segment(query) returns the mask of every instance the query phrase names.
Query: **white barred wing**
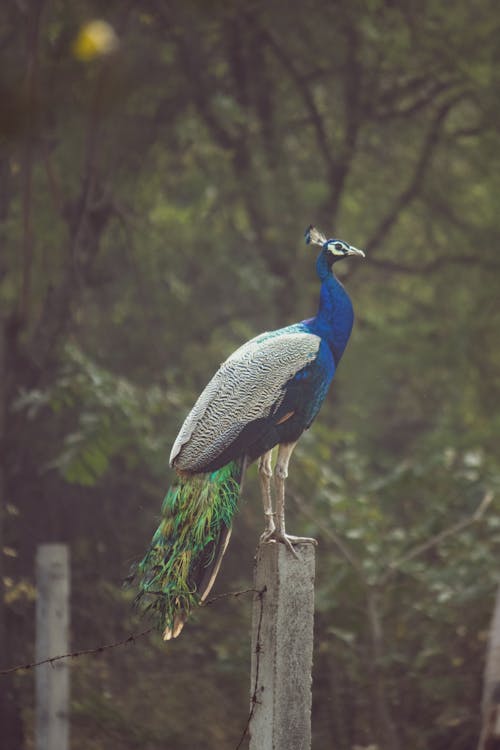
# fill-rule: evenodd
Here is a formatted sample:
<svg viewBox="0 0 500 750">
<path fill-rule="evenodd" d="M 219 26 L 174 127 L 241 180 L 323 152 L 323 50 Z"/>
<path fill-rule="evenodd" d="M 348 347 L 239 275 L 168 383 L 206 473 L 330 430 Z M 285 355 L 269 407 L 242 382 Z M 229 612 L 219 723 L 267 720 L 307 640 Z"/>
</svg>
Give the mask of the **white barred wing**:
<svg viewBox="0 0 500 750">
<path fill-rule="evenodd" d="M 196 472 L 217 458 L 237 437 L 248 423 L 267 416 L 282 402 L 285 393 L 284 386 L 297 372 L 316 358 L 321 341 L 320 337 L 309 332 L 281 330 L 261 334 L 236 350 L 221 366 L 200 396 L 183 424 L 171 451 L 170 464 L 181 470 Z"/>
</svg>

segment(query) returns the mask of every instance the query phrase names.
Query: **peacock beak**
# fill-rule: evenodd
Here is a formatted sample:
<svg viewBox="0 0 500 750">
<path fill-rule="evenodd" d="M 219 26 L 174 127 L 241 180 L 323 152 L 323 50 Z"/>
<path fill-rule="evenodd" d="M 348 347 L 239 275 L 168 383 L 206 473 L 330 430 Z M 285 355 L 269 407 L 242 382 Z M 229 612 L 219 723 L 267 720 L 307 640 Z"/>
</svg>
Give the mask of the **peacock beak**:
<svg viewBox="0 0 500 750">
<path fill-rule="evenodd" d="M 365 252 L 352 246 L 351 245 L 348 251 L 347 250 L 347 255 L 349 256 L 353 255 L 358 256 L 365 258 Z"/>
</svg>

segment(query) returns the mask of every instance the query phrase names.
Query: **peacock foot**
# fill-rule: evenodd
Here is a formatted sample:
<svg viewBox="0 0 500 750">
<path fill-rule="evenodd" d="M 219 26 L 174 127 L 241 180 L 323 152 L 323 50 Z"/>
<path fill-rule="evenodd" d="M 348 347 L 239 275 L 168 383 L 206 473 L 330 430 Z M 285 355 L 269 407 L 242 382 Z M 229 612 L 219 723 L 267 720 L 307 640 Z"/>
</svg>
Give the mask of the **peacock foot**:
<svg viewBox="0 0 500 750">
<path fill-rule="evenodd" d="M 267 530 L 262 534 L 260 539 L 261 543 L 274 542 L 278 542 L 285 545 L 297 560 L 299 557 L 296 552 L 293 545 L 302 544 L 312 544 L 316 546 L 318 543 L 316 539 L 307 537 L 300 537 L 289 535 L 277 529 Z"/>
</svg>

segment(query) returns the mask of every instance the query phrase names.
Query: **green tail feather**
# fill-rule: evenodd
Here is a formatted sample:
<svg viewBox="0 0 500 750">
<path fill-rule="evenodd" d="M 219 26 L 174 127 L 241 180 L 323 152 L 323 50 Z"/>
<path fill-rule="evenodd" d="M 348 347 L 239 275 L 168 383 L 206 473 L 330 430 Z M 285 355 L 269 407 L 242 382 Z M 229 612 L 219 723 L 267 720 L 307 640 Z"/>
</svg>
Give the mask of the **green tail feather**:
<svg viewBox="0 0 500 750">
<path fill-rule="evenodd" d="M 180 617 L 182 624 L 190 612 L 200 601 L 204 593 L 199 586 L 210 578 L 210 572 L 216 568 L 225 549 L 224 542 L 230 530 L 233 517 L 236 511 L 242 471 L 242 462 L 233 461 L 220 469 L 211 473 L 182 477 L 170 488 L 163 502 L 161 521 L 145 556 L 138 566 L 137 573 L 140 577 L 138 599 L 145 612 L 151 612 L 157 616 L 159 626 L 176 634 L 175 627 Z"/>
</svg>

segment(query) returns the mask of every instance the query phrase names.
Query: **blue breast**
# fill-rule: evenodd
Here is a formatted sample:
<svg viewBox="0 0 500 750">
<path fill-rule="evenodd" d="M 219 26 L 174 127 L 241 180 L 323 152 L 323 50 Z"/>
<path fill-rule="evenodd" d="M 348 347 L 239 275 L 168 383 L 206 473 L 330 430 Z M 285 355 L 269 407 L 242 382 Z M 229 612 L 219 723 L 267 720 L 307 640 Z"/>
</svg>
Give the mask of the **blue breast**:
<svg viewBox="0 0 500 750">
<path fill-rule="evenodd" d="M 323 338 L 317 356 L 311 364 L 297 373 L 294 379 L 294 383 L 302 389 L 302 420 L 305 428 L 309 427 L 319 411 L 328 391 L 329 386 L 333 378 L 335 371 L 335 362 L 330 348 Z"/>
<path fill-rule="evenodd" d="M 342 284 L 335 277 L 325 259 L 325 253 L 320 253 L 317 264 L 317 269 L 321 282 L 320 302 L 318 312 L 315 317 L 301 322 L 298 326 L 303 330 L 320 336 L 322 340 L 318 354 L 314 362 L 298 372 L 290 386 L 301 388 L 303 408 L 301 417 L 305 426 L 309 426 L 319 411 L 351 334 L 354 318 L 352 303 Z"/>
</svg>

